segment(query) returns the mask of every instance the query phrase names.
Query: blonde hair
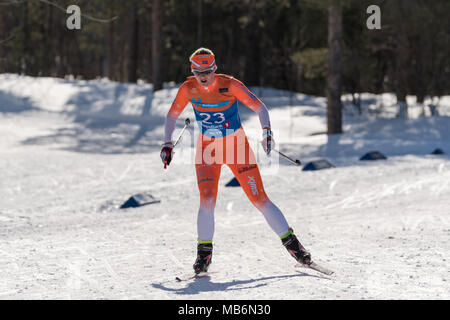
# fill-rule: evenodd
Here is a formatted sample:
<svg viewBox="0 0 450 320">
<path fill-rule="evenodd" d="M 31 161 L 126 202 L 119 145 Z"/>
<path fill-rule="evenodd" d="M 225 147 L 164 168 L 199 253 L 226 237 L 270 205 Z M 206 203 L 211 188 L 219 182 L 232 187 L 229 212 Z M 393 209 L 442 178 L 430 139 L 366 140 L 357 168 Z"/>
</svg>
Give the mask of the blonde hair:
<svg viewBox="0 0 450 320">
<path fill-rule="evenodd" d="M 207 48 L 201 47 L 194 51 L 194 53 L 192 53 L 189 59 L 190 61 L 194 56 L 198 55 L 207 54 L 215 55 L 214 54 L 211 50 Z"/>
</svg>

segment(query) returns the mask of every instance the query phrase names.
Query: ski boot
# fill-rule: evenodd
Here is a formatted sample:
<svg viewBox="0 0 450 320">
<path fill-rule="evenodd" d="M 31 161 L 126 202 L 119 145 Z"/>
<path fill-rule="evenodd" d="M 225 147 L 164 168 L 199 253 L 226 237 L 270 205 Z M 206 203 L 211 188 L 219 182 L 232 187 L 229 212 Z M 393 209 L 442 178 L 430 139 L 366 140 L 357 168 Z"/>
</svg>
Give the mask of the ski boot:
<svg viewBox="0 0 450 320">
<path fill-rule="evenodd" d="M 213 247 L 212 243 L 198 243 L 197 250 L 197 258 L 193 266 L 194 270 L 195 273 L 198 274 L 203 272 L 207 272 L 209 266 L 211 262 L 212 257 L 212 253 Z"/>
<path fill-rule="evenodd" d="M 297 238 L 293 233 L 292 233 L 283 239 L 282 238 L 282 243 L 286 248 L 291 255 L 301 264 L 310 265 L 312 261 L 311 260 L 311 255 L 302 245 Z M 291 231 L 292 232 L 292 228 Z"/>
</svg>

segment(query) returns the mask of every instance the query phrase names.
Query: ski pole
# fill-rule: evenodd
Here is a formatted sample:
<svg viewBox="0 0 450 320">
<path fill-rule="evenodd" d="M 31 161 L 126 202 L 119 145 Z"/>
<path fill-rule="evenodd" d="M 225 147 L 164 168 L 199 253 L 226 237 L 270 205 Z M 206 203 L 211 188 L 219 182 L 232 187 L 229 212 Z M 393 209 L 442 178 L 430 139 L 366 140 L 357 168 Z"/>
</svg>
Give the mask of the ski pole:
<svg viewBox="0 0 450 320">
<path fill-rule="evenodd" d="M 301 164 L 300 160 L 296 159 L 294 160 L 288 156 L 279 151 L 275 149 L 271 149 L 276 152 L 289 161 L 298 166 L 302 165 Z"/>
<path fill-rule="evenodd" d="M 283 153 L 274 148 L 270 149 L 276 152 L 283 157 L 292 163 L 298 166 L 300 166 L 302 164 L 300 160 L 296 159 L 295 160 L 291 158 Z"/>
<path fill-rule="evenodd" d="M 173 149 L 174 149 L 176 145 L 177 145 L 181 138 L 184 132 L 190 123 L 190 119 L 188 118 L 186 118 L 185 121 L 185 125 L 180 134 L 178 138 L 174 144 Z M 167 167 L 167 161 L 164 161 L 164 169 L 168 168 Z"/>
<path fill-rule="evenodd" d="M 175 143 L 173 148 L 175 148 L 176 144 L 177 145 L 181 138 L 185 130 L 190 123 L 190 119 L 188 118 L 186 118 L 185 121 L 185 125 L 180 134 L 176 142 Z"/>
</svg>

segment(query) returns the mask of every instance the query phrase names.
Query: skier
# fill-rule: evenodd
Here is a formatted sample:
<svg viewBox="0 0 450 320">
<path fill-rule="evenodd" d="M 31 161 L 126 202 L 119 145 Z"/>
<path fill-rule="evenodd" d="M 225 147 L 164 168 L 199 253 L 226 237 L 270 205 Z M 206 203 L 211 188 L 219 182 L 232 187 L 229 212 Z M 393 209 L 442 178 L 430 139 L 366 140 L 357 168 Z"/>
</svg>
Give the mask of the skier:
<svg viewBox="0 0 450 320">
<path fill-rule="evenodd" d="M 190 56 L 191 70 L 194 76 L 188 77 L 180 87 L 176 97 L 167 115 L 165 123 L 165 142 L 162 147 L 160 156 L 165 165 L 169 165 L 172 159 L 173 151 L 172 135 L 176 124 L 176 120 L 189 102 L 192 104 L 200 131 L 196 149 L 195 164 L 198 186 L 200 193 L 200 204 L 197 221 L 197 257 L 193 266 L 196 274 L 206 272 L 211 262 L 213 246 L 212 242 L 214 230 L 214 213 L 221 168 L 222 164 L 227 164 L 239 182 L 248 198 L 253 204 L 264 216 L 272 230 L 281 238 L 282 243 L 293 257 L 301 264 L 307 265 L 311 263 L 311 255 L 301 244 L 288 224 L 279 208 L 269 200 L 265 192 L 254 154 L 249 144 L 241 124 L 238 112 L 238 100 L 246 106 L 258 114 L 263 132 L 262 146 L 268 156 L 274 144 L 273 134 L 271 128 L 268 110 L 261 100 L 256 97 L 242 82 L 230 76 L 222 74 L 216 74 L 217 67 L 215 61 L 215 56 L 211 50 L 204 48 L 199 48 Z"/>
</svg>

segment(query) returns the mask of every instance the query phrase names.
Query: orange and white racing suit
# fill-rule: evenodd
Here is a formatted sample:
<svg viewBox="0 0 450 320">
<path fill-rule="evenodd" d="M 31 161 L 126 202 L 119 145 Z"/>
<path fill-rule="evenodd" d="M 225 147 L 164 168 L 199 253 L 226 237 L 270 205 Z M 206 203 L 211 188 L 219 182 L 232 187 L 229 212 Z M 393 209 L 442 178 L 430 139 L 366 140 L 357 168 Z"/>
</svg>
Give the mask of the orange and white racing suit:
<svg viewBox="0 0 450 320">
<path fill-rule="evenodd" d="M 215 74 L 213 83 L 208 88 L 202 87 L 194 77 L 189 77 L 181 86 L 167 116 L 165 126 L 165 141 L 171 141 L 176 121 L 188 103 L 192 104 L 200 131 L 197 143 L 195 162 L 198 186 L 200 193 L 200 206 L 197 219 L 198 241 L 204 243 L 212 242 L 214 231 L 214 214 L 221 168 L 224 163 L 231 169 L 249 199 L 253 204 L 263 215 L 274 232 L 282 238 L 290 233 L 288 225 L 281 211 L 270 201 L 265 192 L 255 156 L 250 146 L 240 121 L 238 110 L 238 100 L 257 113 L 263 128 L 270 127 L 269 115 L 266 106 L 238 80 L 228 75 Z"/>
</svg>

